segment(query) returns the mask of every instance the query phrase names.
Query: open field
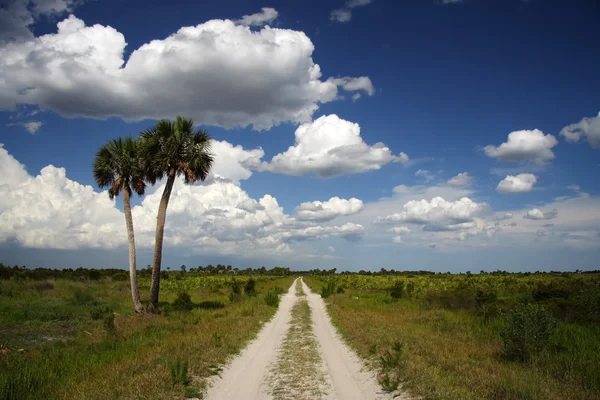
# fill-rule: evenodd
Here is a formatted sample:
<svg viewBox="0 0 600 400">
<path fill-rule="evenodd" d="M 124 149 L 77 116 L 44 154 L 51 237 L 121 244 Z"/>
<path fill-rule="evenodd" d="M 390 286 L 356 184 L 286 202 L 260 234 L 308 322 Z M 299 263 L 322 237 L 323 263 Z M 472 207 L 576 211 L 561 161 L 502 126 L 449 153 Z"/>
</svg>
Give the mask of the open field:
<svg viewBox="0 0 600 400">
<path fill-rule="evenodd" d="M 444 275 L 415 276 L 363 276 L 307 277 L 304 282 L 327 297 L 328 310 L 334 323 L 350 346 L 379 372 L 380 382 L 391 389 L 397 385 L 425 399 L 600 399 L 600 277 L 594 274 Z M 528 302 L 528 307 L 518 306 Z"/>
<path fill-rule="evenodd" d="M 82 281 L 59 279 L 41 281 L 16 279 L 0 280 L 0 344 L 4 344 L 0 360 L 0 399 L 95 399 L 134 398 L 156 399 L 196 397 L 204 391 L 206 378 L 219 372 L 219 367 L 233 354 L 237 354 L 277 310 L 265 301 L 268 292 L 279 293 L 293 282 L 293 278 L 254 276 L 257 294 L 232 296 L 232 276 L 209 276 L 164 280 L 161 289 L 161 315 L 136 316 L 133 312 L 128 282 L 106 278 Z M 181 299 L 175 301 L 179 292 L 184 289 L 191 295 L 191 303 Z M 148 293 L 149 281 L 142 279 L 140 285 L 143 293 Z M 250 277 L 240 277 L 235 279 L 244 284 Z"/>
</svg>

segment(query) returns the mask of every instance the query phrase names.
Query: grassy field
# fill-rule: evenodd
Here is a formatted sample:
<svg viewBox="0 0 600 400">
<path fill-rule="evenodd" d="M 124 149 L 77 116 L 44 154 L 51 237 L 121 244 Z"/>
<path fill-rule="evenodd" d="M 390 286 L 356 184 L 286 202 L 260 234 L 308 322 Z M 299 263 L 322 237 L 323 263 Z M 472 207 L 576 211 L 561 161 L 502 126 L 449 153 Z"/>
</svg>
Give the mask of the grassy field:
<svg viewBox="0 0 600 400">
<path fill-rule="evenodd" d="M 245 295 L 243 286 L 249 277 L 238 278 L 238 290 L 232 293 L 231 276 L 209 276 L 167 280 L 162 282 L 160 315 L 134 316 L 128 281 L 114 281 L 109 278 L 81 282 L 63 279 L 38 281 L 18 279 L 0 280 L 0 343 L 2 347 L 0 358 L 0 399 L 130 399 L 134 398 L 155 399 L 196 397 L 202 394 L 206 378 L 219 372 L 219 367 L 233 354 L 238 353 L 276 311 L 277 300 L 272 295 L 290 287 L 294 278 L 256 277 L 256 294 Z M 149 282 L 143 279 L 140 283 L 142 293 L 147 293 Z M 191 298 L 177 295 L 185 289 Z"/>
<path fill-rule="evenodd" d="M 600 279 L 597 275 L 571 274 L 489 275 L 371 276 L 305 277 L 305 281 L 311 288 L 327 297 L 328 310 L 334 323 L 348 343 L 377 370 L 383 386 L 392 389 L 399 385 L 414 395 L 427 399 L 600 399 Z"/>
</svg>

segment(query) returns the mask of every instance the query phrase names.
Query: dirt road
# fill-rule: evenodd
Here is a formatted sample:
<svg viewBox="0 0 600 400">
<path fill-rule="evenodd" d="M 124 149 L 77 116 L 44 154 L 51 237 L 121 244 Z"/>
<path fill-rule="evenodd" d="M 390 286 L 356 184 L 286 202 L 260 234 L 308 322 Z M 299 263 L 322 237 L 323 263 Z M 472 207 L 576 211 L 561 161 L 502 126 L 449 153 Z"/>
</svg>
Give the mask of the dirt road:
<svg viewBox="0 0 600 400">
<path fill-rule="evenodd" d="M 246 400 L 281 399 L 375 400 L 392 399 L 391 395 L 383 392 L 374 375 L 365 369 L 361 361 L 340 339 L 328 316 L 324 302 L 319 295 L 311 293 L 309 288 L 301 279 L 297 279 L 282 298 L 277 312 L 273 319 L 265 325 L 257 337 L 213 382 L 205 397 L 210 400 L 242 399 Z"/>
</svg>

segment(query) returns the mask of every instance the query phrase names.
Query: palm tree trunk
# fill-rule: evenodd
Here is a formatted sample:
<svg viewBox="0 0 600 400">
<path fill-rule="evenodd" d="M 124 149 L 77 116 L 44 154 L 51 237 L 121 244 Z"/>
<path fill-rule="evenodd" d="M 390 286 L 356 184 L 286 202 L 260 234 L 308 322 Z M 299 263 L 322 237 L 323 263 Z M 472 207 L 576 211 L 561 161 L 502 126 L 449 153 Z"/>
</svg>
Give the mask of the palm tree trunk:
<svg viewBox="0 0 600 400">
<path fill-rule="evenodd" d="M 157 218 L 157 224 L 155 240 L 155 247 L 153 263 L 150 302 L 150 306 L 153 310 L 157 310 L 158 306 L 160 282 L 160 275 L 164 230 L 167 208 L 171 193 L 175 178 L 175 171 L 171 170 L 169 173 L 159 206 Z"/>
<path fill-rule="evenodd" d="M 130 282 L 131 288 L 131 292 L 135 310 L 138 314 L 143 312 L 143 307 L 140 299 L 140 295 L 137 281 L 136 258 L 133 221 L 132 217 L 130 199 L 130 193 L 126 185 L 123 185 L 123 205 L 127 230 L 128 235 L 129 255 Z"/>
</svg>

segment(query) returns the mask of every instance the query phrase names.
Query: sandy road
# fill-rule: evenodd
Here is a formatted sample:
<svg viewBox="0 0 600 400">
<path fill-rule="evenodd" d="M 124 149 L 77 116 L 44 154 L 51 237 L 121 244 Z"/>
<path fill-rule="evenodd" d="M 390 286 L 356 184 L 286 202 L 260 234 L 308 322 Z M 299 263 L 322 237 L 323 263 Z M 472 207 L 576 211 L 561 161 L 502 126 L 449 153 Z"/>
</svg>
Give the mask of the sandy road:
<svg viewBox="0 0 600 400">
<path fill-rule="evenodd" d="M 268 378 L 269 372 L 277 369 L 277 363 L 281 363 L 281 349 L 284 338 L 289 329 L 292 316 L 292 309 L 299 299 L 295 292 L 296 281 L 282 298 L 277 312 L 272 320 L 265 325 L 258 335 L 224 371 L 219 378 L 214 379 L 205 397 L 210 400 L 224 400 L 235 399 L 254 400 L 273 399 L 273 394 L 269 387 Z M 307 302 L 311 310 L 312 332 L 306 333 L 313 336 L 317 339 L 320 360 L 312 361 L 321 363 L 320 368 L 325 376 L 319 378 L 326 382 L 326 388 L 318 397 L 302 396 L 306 400 L 314 398 L 332 400 L 376 400 L 391 399 L 392 395 L 383 392 L 373 373 L 366 370 L 358 356 L 341 341 L 327 314 L 325 304 L 320 295 L 312 293 L 306 284 L 300 281 L 306 297 L 302 300 Z"/>
</svg>

